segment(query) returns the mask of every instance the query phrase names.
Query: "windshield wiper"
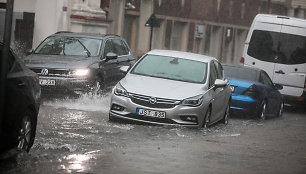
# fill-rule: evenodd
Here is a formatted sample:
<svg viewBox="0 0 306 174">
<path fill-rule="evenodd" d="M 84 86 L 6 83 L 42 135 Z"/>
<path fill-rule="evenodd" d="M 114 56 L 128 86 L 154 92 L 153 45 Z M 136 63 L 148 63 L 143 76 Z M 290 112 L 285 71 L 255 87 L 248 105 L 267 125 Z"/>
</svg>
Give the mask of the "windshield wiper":
<svg viewBox="0 0 306 174">
<path fill-rule="evenodd" d="M 82 46 L 86 51 L 88 57 L 91 57 L 91 53 L 90 52 L 82 42 L 78 39 L 76 39 Z"/>
</svg>

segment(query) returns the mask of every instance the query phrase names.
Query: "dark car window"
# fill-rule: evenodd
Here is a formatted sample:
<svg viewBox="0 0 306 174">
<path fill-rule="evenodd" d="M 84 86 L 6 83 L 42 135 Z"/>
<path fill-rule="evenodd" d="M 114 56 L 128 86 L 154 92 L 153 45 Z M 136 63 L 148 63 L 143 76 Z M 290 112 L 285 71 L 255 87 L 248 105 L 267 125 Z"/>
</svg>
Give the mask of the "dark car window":
<svg viewBox="0 0 306 174">
<path fill-rule="evenodd" d="M 287 64 L 299 64 L 306 63 L 306 37 L 297 35 L 268 31 L 254 30 L 250 41 L 248 51 L 248 55 L 260 60 L 269 62 L 273 62 Z"/>
<path fill-rule="evenodd" d="M 120 39 L 112 39 L 113 45 L 114 45 L 115 53 L 119 56 L 126 55 L 128 54 L 125 47 Z"/>
<path fill-rule="evenodd" d="M 251 81 L 258 81 L 257 71 L 256 70 L 243 67 L 229 66 L 223 66 L 224 71 L 225 73 L 225 77 L 229 79 L 235 78 L 236 79 L 246 80 Z"/>
<path fill-rule="evenodd" d="M 217 72 L 217 78 L 219 79 L 223 79 L 223 69 L 220 63 L 219 63 L 215 61 L 214 60 L 214 64 L 216 68 Z"/>
<path fill-rule="evenodd" d="M 9 55 L 7 60 L 8 62 L 7 61 L 8 65 L 8 68 L 9 72 L 18 72 L 22 70 L 22 69 L 19 64 L 14 63 L 16 62 L 15 60 L 14 53 L 13 55 L 11 51 L 10 50 Z M 1 44 L 0 49 L 0 57 L 2 61 L 2 53 L 3 47 Z"/>
<path fill-rule="evenodd" d="M 262 71 L 260 74 L 260 76 L 259 81 L 264 84 L 270 87 L 273 87 L 273 84 L 271 80 L 268 75 L 264 72 Z"/>
<path fill-rule="evenodd" d="M 212 64 L 211 62 L 210 67 L 210 76 L 209 85 L 210 87 L 214 85 L 215 81 L 218 77 L 217 71 L 213 62 Z"/>
<path fill-rule="evenodd" d="M 113 44 L 111 40 L 107 40 L 105 43 L 103 57 L 106 57 L 107 53 L 113 52 L 114 54 L 115 52 L 115 48 L 114 50 Z"/>
</svg>

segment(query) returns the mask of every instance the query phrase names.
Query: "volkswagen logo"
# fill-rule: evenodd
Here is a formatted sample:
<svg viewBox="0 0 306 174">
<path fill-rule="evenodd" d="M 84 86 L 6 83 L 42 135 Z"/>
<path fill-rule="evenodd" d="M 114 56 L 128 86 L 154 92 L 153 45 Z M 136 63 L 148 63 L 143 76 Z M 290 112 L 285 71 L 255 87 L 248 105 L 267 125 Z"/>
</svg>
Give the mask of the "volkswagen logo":
<svg viewBox="0 0 306 174">
<path fill-rule="evenodd" d="M 155 104 L 156 102 L 156 98 L 154 97 L 150 97 L 149 101 L 151 105 L 152 104 Z"/>
<path fill-rule="evenodd" d="M 41 75 L 48 75 L 48 69 L 44 68 L 43 70 L 42 68 Z"/>
</svg>

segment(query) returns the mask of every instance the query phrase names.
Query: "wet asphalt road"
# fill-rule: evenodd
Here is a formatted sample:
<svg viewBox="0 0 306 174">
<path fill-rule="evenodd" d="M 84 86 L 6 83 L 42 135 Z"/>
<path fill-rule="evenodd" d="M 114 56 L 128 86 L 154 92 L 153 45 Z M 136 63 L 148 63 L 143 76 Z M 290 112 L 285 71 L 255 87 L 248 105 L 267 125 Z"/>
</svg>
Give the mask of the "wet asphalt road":
<svg viewBox="0 0 306 174">
<path fill-rule="evenodd" d="M 23 153 L 12 159 L 0 162 L 0 173 L 25 173 L 29 174 L 40 173 L 109 173 L 114 174 L 121 173 L 128 174 L 145 173 L 152 174 L 167 173 L 184 174 L 223 173 L 243 174 L 248 173 L 279 173 L 306 174 L 306 111 L 287 107 L 282 118 L 273 118 L 262 122 L 258 120 L 235 118 L 231 119 L 229 125 L 218 124 L 208 129 L 191 129 L 187 128 L 118 123 L 108 121 L 109 95 L 102 97 L 82 97 L 78 99 L 61 99 L 43 102 L 39 115 L 36 139 L 33 147 L 29 153 Z"/>
</svg>

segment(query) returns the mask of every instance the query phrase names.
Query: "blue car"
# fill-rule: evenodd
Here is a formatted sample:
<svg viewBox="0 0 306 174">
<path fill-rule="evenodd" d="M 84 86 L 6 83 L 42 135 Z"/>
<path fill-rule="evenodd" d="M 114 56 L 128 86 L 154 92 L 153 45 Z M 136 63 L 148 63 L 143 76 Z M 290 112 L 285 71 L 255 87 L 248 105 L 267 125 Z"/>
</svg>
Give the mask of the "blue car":
<svg viewBox="0 0 306 174">
<path fill-rule="evenodd" d="M 265 71 L 258 69 L 248 67 L 229 65 L 223 65 L 225 75 L 229 81 L 231 87 L 232 93 L 232 99 L 230 109 L 231 113 L 235 115 L 238 114 L 243 114 L 244 117 L 257 117 L 264 120 L 268 117 L 273 116 L 282 116 L 283 110 L 283 100 L 282 96 L 278 90 L 282 89 L 282 85 L 277 84 L 273 84 L 271 80 Z"/>
</svg>

